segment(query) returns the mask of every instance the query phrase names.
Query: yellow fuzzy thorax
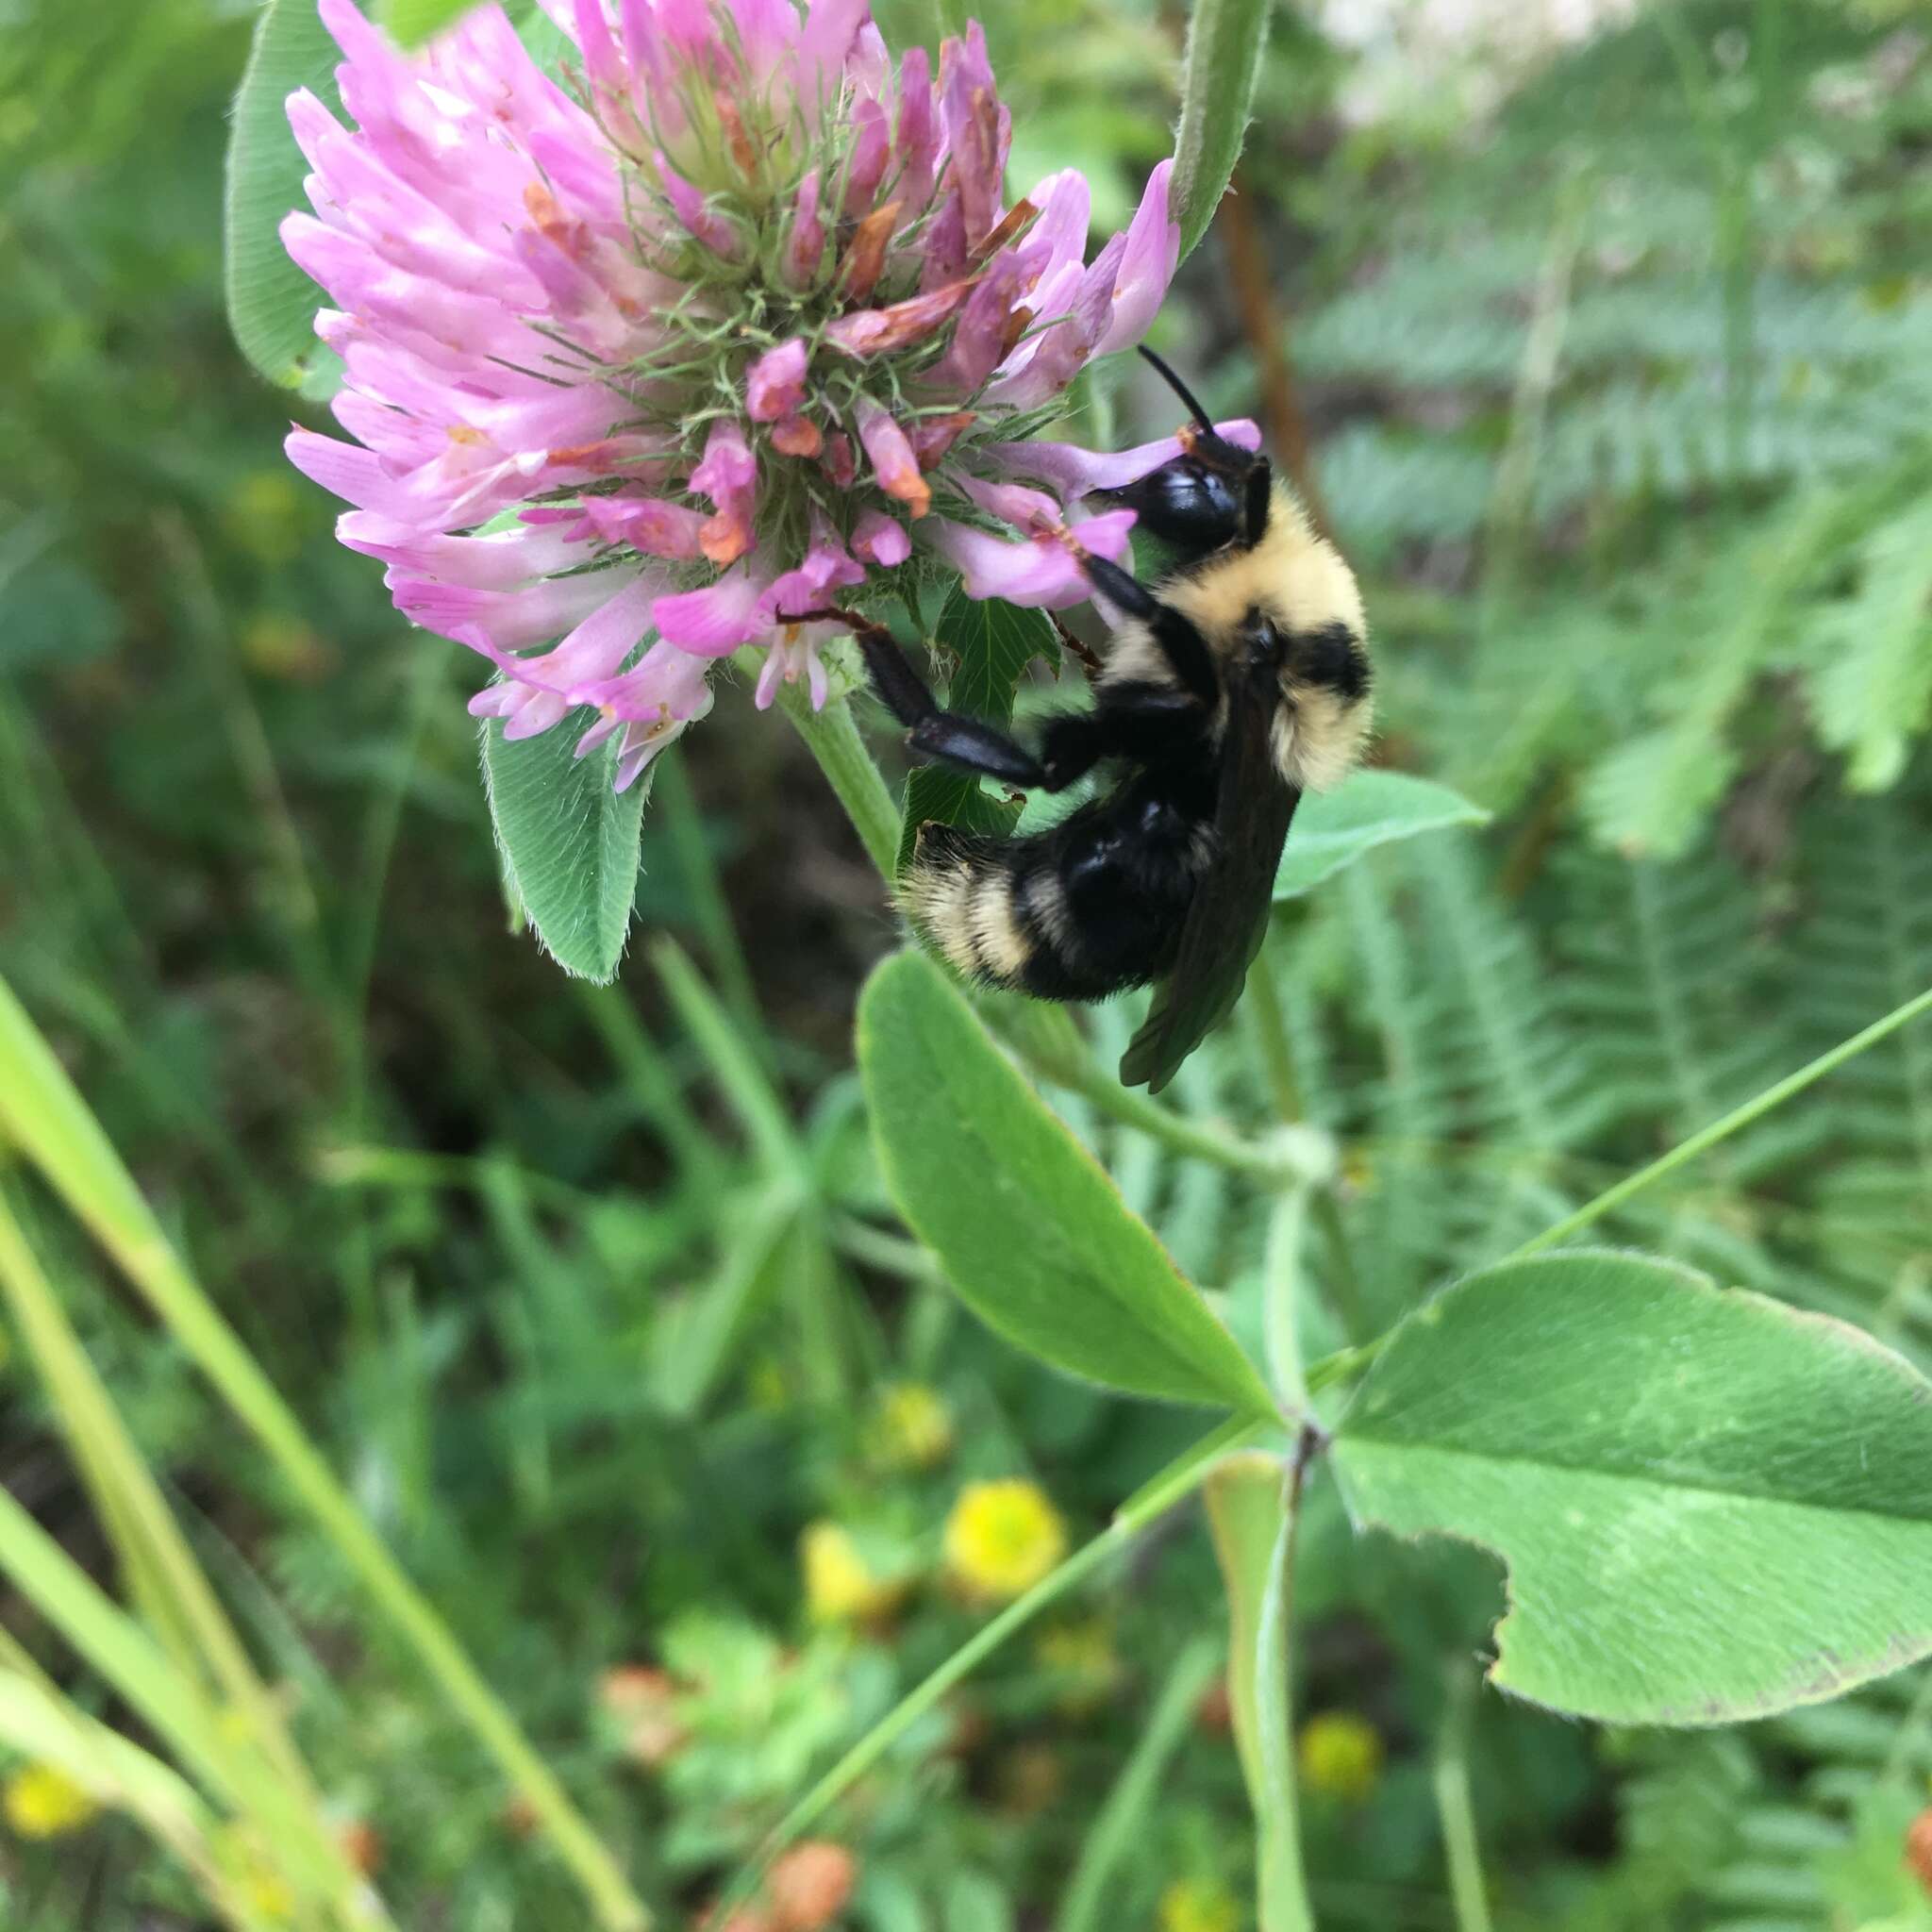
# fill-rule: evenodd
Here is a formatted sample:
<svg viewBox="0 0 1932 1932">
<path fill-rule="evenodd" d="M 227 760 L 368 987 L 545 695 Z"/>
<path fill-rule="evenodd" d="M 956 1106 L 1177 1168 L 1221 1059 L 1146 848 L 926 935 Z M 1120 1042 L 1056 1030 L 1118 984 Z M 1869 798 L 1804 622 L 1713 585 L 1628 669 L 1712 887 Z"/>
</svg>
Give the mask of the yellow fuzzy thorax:
<svg viewBox="0 0 1932 1932">
<path fill-rule="evenodd" d="M 1225 653 L 1250 610 L 1257 609 L 1287 633 L 1314 631 L 1335 621 L 1344 624 L 1358 639 L 1366 636 L 1364 610 L 1353 573 L 1331 543 L 1314 532 L 1298 502 L 1279 486 L 1274 491 L 1268 526 L 1260 541 L 1251 548 L 1217 554 L 1197 572 L 1179 575 L 1158 587 L 1161 599 L 1190 620 L 1218 653 Z"/>
<path fill-rule="evenodd" d="M 1366 618 L 1354 574 L 1333 545 L 1315 532 L 1291 492 L 1275 488 L 1266 532 L 1252 548 L 1226 550 L 1158 585 L 1158 595 L 1190 621 L 1219 658 L 1232 653 L 1251 612 L 1257 611 L 1291 639 L 1340 624 L 1366 649 Z M 1341 784 L 1358 760 L 1372 732 L 1373 697 L 1344 698 L 1335 691 L 1296 678 L 1291 660 L 1282 673 L 1280 708 L 1273 729 L 1274 760 L 1285 781 L 1304 791 L 1326 791 Z M 1110 675 L 1165 677 L 1159 652 L 1141 626 L 1124 628 L 1108 663 Z"/>
</svg>

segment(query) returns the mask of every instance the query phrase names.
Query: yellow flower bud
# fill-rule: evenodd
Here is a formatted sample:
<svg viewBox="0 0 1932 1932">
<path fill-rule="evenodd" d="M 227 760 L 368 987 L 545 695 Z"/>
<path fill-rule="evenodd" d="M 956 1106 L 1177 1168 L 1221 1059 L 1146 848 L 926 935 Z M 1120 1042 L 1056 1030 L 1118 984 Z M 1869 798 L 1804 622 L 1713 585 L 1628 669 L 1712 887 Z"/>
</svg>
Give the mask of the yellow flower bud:
<svg viewBox="0 0 1932 1932">
<path fill-rule="evenodd" d="M 76 1830 L 91 1823 L 100 1808 L 94 1797 L 66 1772 L 51 1764 L 36 1761 L 13 1773 L 0 1790 L 0 1804 L 14 1833 L 27 1840 L 48 1840 Z"/>
<path fill-rule="evenodd" d="M 1237 1897 L 1216 1879 L 1179 1879 L 1167 1888 L 1159 1901 L 1158 1919 L 1160 1932 L 1239 1932 L 1242 1920 L 1242 1908 Z"/>
<path fill-rule="evenodd" d="M 957 1499 L 944 1528 L 944 1550 L 947 1566 L 958 1582 L 977 1595 L 998 1598 L 1018 1597 L 1047 1575 L 1064 1556 L 1067 1536 L 1061 1520 L 1040 1486 L 1021 1478 L 968 1484 Z"/>
<path fill-rule="evenodd" d="M 896 1588 L 874 1574 L 850 1532 L 835 1523 L 822 1521 L 808 1525 L 800 1538 L 800 1557 L 807 1605 L 813 1621 L 827 1624 L 858 1622 L 889 1610 L 897 1595 Z"/>
<path fill-rule="evenodd" d="M 257 1832 L 242 1823 L 232 1822 L 219 1828 L 209 1843 L 216 1864 L 252 1920 L 276 1925 L 293 1921 L 299 1905 L 295 1893 Z"/>
<path fill-rule="evenodd" d="M 879 1460 L 888 1466 L 916 1469 L 931 1468 L 944 1459 L 952 1448 L 953 1433 L 949 1410 L 938 1392 L 925 1384 L 903 1383 L 887 1390 L 879 1401 L 875 1436 Z"/>
<path fill-rule="evenodd" d="M 225 521 L 233 539 L 263 564 L 281 565 L 291 561 L 300 549 L 308 508 L 298 485 L 286 472 L 278 469 L 249 472 L 235 484 L 224 508 Z"/>
<path fill-rule="evenodd" d="M 1380 1776 L 1385 1751 L 1379 1735 L 1366 1720 L 1348 1712 L 1327 1712 L 1311 1717 L 1302 1727 L 1298 1740 L 1298 1759 L 1302 1780 L 1309 1792 L 1353 1805 L 1363 1803 L 1374 1791 Z"/>
<path fill-rule="evenodd" d="M 1056 1702 L 1062 1710 L 1076 1714 L 1096 1708 L 1106 1701 L 1119 1679 L 1120 1666 L 1108 1624 L 1102 1618 L 1092 1617 L 1051 1625 L 1038 1639 L 1034 1650 L 1039 1662 L 1062 1681 Z"/>
</svg>

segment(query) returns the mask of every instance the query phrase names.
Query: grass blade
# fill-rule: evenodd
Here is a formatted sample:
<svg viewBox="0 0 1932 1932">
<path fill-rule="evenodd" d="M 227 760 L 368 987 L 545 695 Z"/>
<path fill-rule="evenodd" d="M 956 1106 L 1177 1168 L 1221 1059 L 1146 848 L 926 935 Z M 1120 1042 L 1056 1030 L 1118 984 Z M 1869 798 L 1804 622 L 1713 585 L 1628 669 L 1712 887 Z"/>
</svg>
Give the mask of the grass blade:
<svg viewBox="0 0 1932 1932">
<path fill-rule="evenodd" d="M 375 1604 L 517 1790 L 592 1902 L 603 1925 L 624 1932 L 646 1926 L 650 1918 L 614 1861 L 437 1613 L 364 1521 L 288 1406 L 176 1255 L 93 1116 L 9 989 L 0 980 L 0 1130 L 33 1162 L 147 1300 L 310 1510 Z"/>
<path fill-rule="evenodd" d="M 311 1815 L 254 1745 L 224 1724 L 221 1712 L 169 1659 L 153 1639 L 111 1601 L 9 1492 L 0 1489 L 0 1569 L 74 1649 L 165 1742 L 206 1790 L 254 1822 L 282 1874 L 305 1897 L 330 1905 L 334 1923 L 349 1927 L 372 1924 L 371 1911 L 332 1842 L 317 1834 Z"/>
<path fill-rule="evenodd" d="M 252 1732 L 294 1796 L 314 1813 L 318 1798 L 274 1701 L 254 1668 L 71 1325 L 20 1226 L 6 1191 L 0 1188 L 0 1291 L 40 1370 L 80 1473 L 119 1556 L 130 1592 L 182 1670 L 245 1715 Z M 311 1835 L 319 1844 L 333 1847 L 335 1840 L 316 1816 Z M 355 1883 L 349 1865 L 339 1860 L 343 1884 Z"/>
<path fill-rule="evenodd" d="M 1087 1836 L 1055 1926 L 1055 1932 L 1093 1932 L 1108 1922 L 1102 1917 L 1102 1903 L 1108 1882 L 1145 1828 L 1159 1797 L 1160 1781 L 1216 1669 L 1221 1646 L 1213 1640 L 1201 1637 L 1184 1650 L 1169 1674 L 1143 1734 Z"/>
</svg>

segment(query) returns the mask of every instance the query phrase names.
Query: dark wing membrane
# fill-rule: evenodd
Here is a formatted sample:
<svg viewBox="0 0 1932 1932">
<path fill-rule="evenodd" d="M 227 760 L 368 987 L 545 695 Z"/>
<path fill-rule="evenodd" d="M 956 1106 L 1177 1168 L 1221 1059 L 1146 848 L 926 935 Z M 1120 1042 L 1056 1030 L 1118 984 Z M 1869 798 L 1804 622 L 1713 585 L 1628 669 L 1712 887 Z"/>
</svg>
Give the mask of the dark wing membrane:
<svg viewBox="0 0 1932 1932">
<path fill-rule="evenodd" d="M 1272 667 L 1256 671 L 1231 691 L 1214 821 L 1218 857 L 1197 890 L 1185 922 L 1174 970 L 1157 991 L 1147 1017 L 1121 1059 L 1120 1079 L 1128 1086 L 1144 1083 L 1158 1094 L 1209 1031 L 1234 1008 L 1266 931 L 1280 857 L 1301 791 L 1284 782 L 1273 758 L 1270 740 L 1275 701 L 1275 674 Z"/>
</svg>

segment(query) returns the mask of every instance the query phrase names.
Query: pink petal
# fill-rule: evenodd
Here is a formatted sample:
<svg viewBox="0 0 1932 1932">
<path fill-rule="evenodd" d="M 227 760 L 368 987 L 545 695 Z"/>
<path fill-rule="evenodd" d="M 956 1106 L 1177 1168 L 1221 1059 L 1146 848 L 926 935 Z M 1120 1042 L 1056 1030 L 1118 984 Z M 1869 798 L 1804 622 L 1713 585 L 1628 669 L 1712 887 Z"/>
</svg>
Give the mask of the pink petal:
<svg viewBox="0 0 1932 1932">
<path fill-rule="evenodd" d="M 899 119 L 893 142 L 900 170 L 894 191 L 901 198 L 908 220 L 918 217 L 930 199 L 937 175 L 941 139 L 931 81 L 929 58 L 924 48 L 909 48 L 902 57 L 899 79 Z"/>
<path fill-rule="evenodd" d="M 672 168 L 660 150 L 653 156 L 662 190 L 678 221 L 701 242 L 723 260 L 737 261 L 743 253 L 742 240 L 733 223 L 712 210 L 704 195 Z"/>
<path fill-rule="evenodd" d="M 800 182 L 783 258 L 783 273 L 789 286 L 800 291 L 809 286 L 819 268 L 825 242 L 825 228 L 819 212 L 820 171 L 812 168 Z"/>
<path fill-rule="evenodd" d="M 773 422 L 796 413 L 804 396 L 808 351 L 802 338 L 795 337 L 761 355 L 752 365 L 746 378 L 746 411 L 754 422 Z"/>
<path fill-rule="evenodd" d="M 931 491 L 920 470 L 914 451 L 896 421 L 888 410 L 868 397 L 860 397 L 856 412 L 860 440 L 880 485 L 887 493 L 906 503 L 915 520 L 925 515 L 930 506 Z"/>
<path fill-rule="evenodd" d="M 992 481 L 970 475 L 960 475 L 954 480 L 974 504 L 1018 529 L 1036 534 L 1058 529 L 1062 524 L 1060 506 L 1051 495 L 1020 484 Z"/>
<path fill-rule="evenodd" d="M 910 554 L 910 537 L 902 525 L 880 510 L 867 508 L 856 520 L 851 549 L 861 559 L 888 569 L 903 563 Z"/>
<path fill-rule="evenodd" d="M 1117 562 L 1126 550 L 1134 518 L 1132 511 L 1114 511 L 1089 520 L 1075 531 L 1064 529 L 1024 541 L 1012 541 L 939 517 L 928 529 L 936 549 L 959 572 L 966 593 L 973 598 L 997 598 L 1027 608 L 1064 608 L 1090 599 L 1093 593 L 1079 562 L 1081 550 Z"/>
<path fill-rule="evenodd" d="M 868 0 L 808 0 L 807 17 L 797 43 L 795 85 L 798 100 L 810 126 L 816 128 L 821 113 L 836 100 L 841 75 L 868 23 Z"/>
<path fill-rule="evenodd" d="M 695 492 L 710 497 L 718 512 L 705 524 L 700 540 L 704 555 L 722 567 L 734 561 L 751 547 L 753 537 L 752 520 L 756 498 L 757 463 L 741 424 L 731 418 L 721 418 L 711 427 L 701 462 L 691 473 L 690 487 Z"/>
<path fill-rule="evenodd" d="M 546 579 L 516 591 L 493 591 L 415 577 L 392 569 L 386 579 L 398 608 L 422 627 L 486 651 L 510 652 L 547 642 L 583 622 L 608 600 L 614 586 L 603 572 Z M 488 644 L 476 644 L 465 632 L 478 633 Z"/>
<path fill-rule="evenodd" d="M 958 281 L 965 275 L 971 252 L 962 195 L 956 186 L 947 192 L 937 212 L 929 219 L 924 231 L 924 261 L 921 276 L 921 291 L 929 291 Z"/>
<path fill-rule="evenodd" d="M 582 508 L 586 518 L 599 535 L 609 541 L 625 543 L 642 553 L 665 558 L 693 560 L 703 556 L 702 538 L 708 520 L 697 509 L 658 499 L 620 495 L 585 498 Z"/>
<path fill-rule="evenodd" d="M 661 639 L 652 644 L 631 670 L 580 689 L 581 701 L 594 705 L 612 718 L 625 722 L 657 719 L 668 713 L 679 718 L 690 718 L 708 697 L 709 661 Z"/>
<path fill-rule="evenodd" d="M 1032 476 L 1052 485 L 1065 502 L 1072 502 L 1094 491 L 1123 488 L 1185 453 L 1181 437 L 1171 437 L 1117 452 L 1094 452 L 1071 443 L 1029 441 L 984 445 L 976 454 L 1011 475 Z M 1234 446 L 1252 451 L 1260 447 L 1259 426 L 1250 419 L 1234 419 L 1215 425 L 1215 433 Z"/>
<path fill-rule="evenodd" d="M 969 24 L 965 40 L 948 39 L 941 46 L 940 87 L 941 118 L 950 149 L 951 173 L 959 199 L 967 245 L 970 249 L 990 233 L 999 217 L 1008 149 L 1010 142 L 1010 117 L 998 100 L 982 28 L 976 22 Z"/>
<path fill-rule="evenodd" d="M 935 388 L 971 397 L 996 370 L 1032 317 L 1020 299 L 1032 281 L 1027 265 L 1018 255 L 1002 254 L 985 273 L 962 308 L 953 340 L 930 378 Z"/>
<path fill-rule="evenodd" d="M 1164 159 L 1151 174 L 1140 206 L 1128 229 L 1112 291 L 1110 319 L 1093 353 L 1104 356 L 1132 346 L 1140 340 L 1159 308 L 1178 263 L 1180 229 L 1169 214 L 1169 184 L 1174 163 Z"/>
<path fill-rule="evenodd" d="M 342 544 L 414 574 L 477 590 L 501 591 L 514 590 L 590 559 L 584 546 L 561 529 L 530 525 L 472 537 L 423 533 L 367 510 L 352 510 L 338 518 L 336 536 Z"/>
<path fill-rule="evenodd" d="M 838 626 L 824 624 L 806 626 L 788 626 L 770 646 L 755 690 L 755 707 L 760 710 L 769 708 L 782 684 L 796 683 L 801 675 L 807 678 L 812 710 L 822 710 L 828 693 L 828 680 L 820 657 L 821 642 L 838 634 Z"/>
<path fill-rule="evenodd" d="M 796 623 L 804 612 L 821 608 L 837 590 L 860 583 L 866 575 L 863 567 L 855 560 L 821 512 L 812 510 L 809 545 L 799 565 L 776 577 L 761 596 L 758 608 L 767 624 Z"/>
<path fill-rule="evenodd" d="M 909 439 L 922 469 L 929 471 L 937 467 L 960 435 L 977 420 L 975 411 L 964 410 L 920 418 L 909 432 Z"/>
<path fill-rule="evenodd" d="M 766 583 L 753 576 L 747 564 L 741 562 L 711 587 L 658 598 L 652 608 L 652 616 L 662 637 L 688 652 L 706 657 L 721 657 L 764 634 L 769 626 L 758 609 Z"/>
<path fill-rule="evenodd" d="M 875 100 L 864 100 L 856 105 L 851 119 L 858 131 L 846 166 L 846 185 L 842 209 L 847 217 L 861 217 L 870 209 L 891 156 L 891 141 L 885 108 Z"/>
<path fill-rule="evenodd" d="M 884 308 L 857 311 L 835 320 L 825 329 L 825 339 L 843 353 L 859 358 L 913 345 L 935 334 L 970 296 L 974 284 L 971 278 L 965 278 Z"/>
</svg>

